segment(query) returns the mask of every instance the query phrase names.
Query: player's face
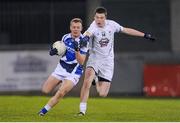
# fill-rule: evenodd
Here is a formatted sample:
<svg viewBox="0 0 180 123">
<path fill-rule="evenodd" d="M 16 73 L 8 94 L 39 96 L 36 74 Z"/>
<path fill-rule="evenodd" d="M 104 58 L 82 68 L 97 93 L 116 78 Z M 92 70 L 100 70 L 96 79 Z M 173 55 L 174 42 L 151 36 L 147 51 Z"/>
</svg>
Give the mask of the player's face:
<svg viewBox="0 0 180 123">
<path fill-rule="evenodd" d="M 96 23 L 98 27 L 103 27 L 105 24 L 106 17 L 104 13 L 96 13 L 94 18 Z"/>
<path fill-rule="evenodd" d="M 79 37 L 81 33 L 82 29 L 82 24 L 80 22 L 74 23 L 76 22 L 72 22 L 70 26 L 71 35 L 76 38 L 77 37 Z"/>
</svg>

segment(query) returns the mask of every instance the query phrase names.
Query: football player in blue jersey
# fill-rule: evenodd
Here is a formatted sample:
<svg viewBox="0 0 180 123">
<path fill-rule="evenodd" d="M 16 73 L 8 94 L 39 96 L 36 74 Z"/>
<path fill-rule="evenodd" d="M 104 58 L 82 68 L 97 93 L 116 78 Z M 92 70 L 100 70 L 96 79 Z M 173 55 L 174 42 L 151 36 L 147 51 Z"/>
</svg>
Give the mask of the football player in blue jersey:
<svg viewBox="0 0 180 123">
<path fill-rule="evenodd" d="M 62 41 L 65 43 L 66 47 L 66 52 L 60 59 L 59 63 L 58 63 L 56 68 L 45 82 L 42 88 L 42 91 L 47 94 L 48 93 L 52 91 L 58 84 L 62 82 L 61 86 L 60 86 L 55 94 L 40 111 L 38 114 L 41 116 L 43 116 L 60 101 L 64 96 L 66 94 L 77 84 L 83 72 L 83 65 L 85 61 L 87 50 L 88 52 L 87 44 L 89 43 L 84 40 L 82 40 L 83 36 L 81 33 L 82 29 L 82 20 L 79 18 L 75 18 L 71 20 L 70 25 L 70 33 L 63 36 L 61 41 Z M 52 57 L 52 55 L 57 55 L 57 49 L 52 47 L 49 53 Z"/>
</svg>

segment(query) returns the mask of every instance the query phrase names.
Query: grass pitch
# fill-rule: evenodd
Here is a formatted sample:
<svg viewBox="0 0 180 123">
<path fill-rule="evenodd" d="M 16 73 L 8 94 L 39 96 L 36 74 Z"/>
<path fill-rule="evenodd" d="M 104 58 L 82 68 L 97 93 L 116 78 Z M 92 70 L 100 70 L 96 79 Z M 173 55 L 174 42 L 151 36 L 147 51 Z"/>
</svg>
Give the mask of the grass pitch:
<svg viewBox="0 0 180 123">
<path fill-rule="evenodd" d="M 148 122 L 146 121 L 153 122 L 151 121 L 161 122 L 180 121 L 180 99 L 155 99 L 149 98 L 151 99 L 141 98 L 90 98 L 88 102 L 88 111 L 85 116 L 81 117 L 73 116 L 79 111 L 79 98 L 73 98 L 69 97 L 65 98 L 49 112 L 48 112 L 46 116 L 42 117 L 38 116 L 37 113 L 46 103 L 50 97 L 32 96 L 0 96 L 0 122 L 6 121 L 13 122 L 50 122 L 48 121 L 55 122 L 97 122 L 101 121 L 102 122 L 122 122 L 126 121 L 128 122 L 132 121 L 136 122 Z"/>
</svg>

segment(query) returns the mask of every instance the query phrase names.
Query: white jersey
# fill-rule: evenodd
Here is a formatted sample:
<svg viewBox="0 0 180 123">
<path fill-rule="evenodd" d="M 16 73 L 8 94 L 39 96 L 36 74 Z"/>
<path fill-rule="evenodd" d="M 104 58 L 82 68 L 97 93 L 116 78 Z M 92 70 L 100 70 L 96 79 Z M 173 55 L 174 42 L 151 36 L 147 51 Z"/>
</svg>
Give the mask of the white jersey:
<svg viewBox="0 0 180 123">
<path fill-rule="evenodd" d="M 91 48 L 90 52 L 90 55 L 93 54 L 97 56 L 104 57 L 109 57 L 114 58 L 114 33 L 119 32 L 123 30 L 123 27 L 114 21 L 112 20 L 105 20 L 105 25 L 102 29 L 100 26 L 99 28 L 96 24 L 94 20 L 88 29 L 87 32 L 91 33 L 92 35 L 90 42 L 91 45 L 90 50 Z"/>
</svg>

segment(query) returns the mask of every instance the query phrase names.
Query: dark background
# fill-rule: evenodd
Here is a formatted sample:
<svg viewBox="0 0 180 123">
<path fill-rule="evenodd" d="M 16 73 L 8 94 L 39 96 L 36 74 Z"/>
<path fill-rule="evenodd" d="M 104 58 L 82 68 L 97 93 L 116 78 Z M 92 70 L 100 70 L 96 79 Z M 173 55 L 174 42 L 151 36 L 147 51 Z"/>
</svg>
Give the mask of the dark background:
<svg viewBox="0 0 180 123">
<path fill-rule="evenodd" d="M 67 0 L 69 1 L 61 0 L 62 1 L 54 0 L 0 0 L 0 45 L 5 49 L 16 49 L 16 45 L 27 45 L 23 48 L 31 49 L 37 47 L 41 49 L 46 49 L 48 44 L 56 40 L 60 40 L 63 35 L 69 32 L 69 22 L 72 18 L 77 17 L 83 18 L 84 26 L 84 30 L 90 25 L 86 22 L 88 14 L 86 16 L 87 10 L 87 5 L 85 0 Z M 169 0 L 110 0 L 102 0 L 101 5 L 107 8 L 108 12 L 108 19 L 112 19 L 116 21 L 122 25 L 122 26 L 134 28 L 144 32 L 149 32 L 156 36 L 158 41 L 157 43 L 151 43 L 141 38 L 135 37 L 131 37 L 121 34 L 121 36 L 116 36 L 120 34 L 116 34 L 115 39 L 115 52 L 126 52 L 161 51 L 171 51 L 170 32 L 170 5 Z"/>
</svg>

